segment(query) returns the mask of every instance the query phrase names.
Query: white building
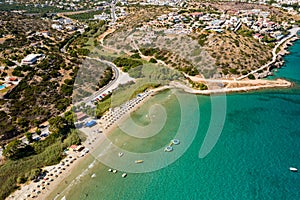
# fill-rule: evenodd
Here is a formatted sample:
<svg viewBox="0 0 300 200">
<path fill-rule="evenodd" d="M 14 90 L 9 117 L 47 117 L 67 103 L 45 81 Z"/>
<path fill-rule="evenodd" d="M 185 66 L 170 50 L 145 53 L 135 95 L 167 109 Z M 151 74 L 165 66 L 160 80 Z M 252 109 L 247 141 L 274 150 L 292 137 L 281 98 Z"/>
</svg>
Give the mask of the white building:
<svg viewBox="0 0 300 200">
<path fill-rule="evenodd" d="M 52 26 L 51 26 L 53 29 L 60 30 L 62 29 L 62 26 L 57 24 L 52 24 Z"/>
<path fill-rule="evenodd" d="M 103 13 L 104 14 L 98 15 L 94 15 L 94 19 L 97 20 L 108 20 L 109 18 L 109 16 L 108 15 Z"/>
<path fill-rule="evenodd" d="M 44 55 L 42 54 L 31 54 L 27 55 L 24 59 L 23 58 L 21 64 L 24 65 L 31 65 L 35 63 L 40 59 L 43 59 L 44 57 Z"/>
</svg>

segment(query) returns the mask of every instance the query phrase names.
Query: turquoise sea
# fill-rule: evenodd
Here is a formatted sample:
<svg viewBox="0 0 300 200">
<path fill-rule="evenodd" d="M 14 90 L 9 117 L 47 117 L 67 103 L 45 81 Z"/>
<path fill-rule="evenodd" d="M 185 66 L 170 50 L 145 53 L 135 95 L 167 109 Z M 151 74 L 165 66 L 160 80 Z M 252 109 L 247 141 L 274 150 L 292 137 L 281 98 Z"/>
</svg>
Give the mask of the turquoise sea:
<svg viewBox="0 0 300 200">
<path fill-rule="evenodd" d="M 154 97 L 133 114 L 131 118 L 136 125 L 145 126 L 151 123 L 149 116 L 160 117 L 160 108 L 152 105 L 160 105 L 164 108 L 167 115 L 163 128 L 155 135 L 149 138 L 135 138 L 124 133 L 119 129 L 113 132 L 109 138 L 112 143 L 127 151 L 139 153 L 152 152 L 157 150 L 165 153 L 156 157 L 139 156 L 145 161 L 140 166 L 151 162 L 150 169 L 160 166 L 170 161 L 169 157 L 178 159 L 170 165 L 155 171 L 144 173 L 129 173 L 125 179 L 121 177 L 122 172 L 114 174 L 107 171 L 110 167 L 96 162 L 78 182 L 60 194 L 68 199 L 141 200 L 154 200 L 175 199 L 179 200 L 196 199 L 214 199 L 218 200 L 229 199 L 300 199 L 300 172 L 294 173 L 289 171 L 289 167 L 293 166 L 300 169 L 300 50 L 300 41 L 298 41 L 290 48 L 291 54 L 285 57 L 286 65 L 275 73 L 275 77 L 285 78 L 294 82 L 296 87 L 288 89 L 277 89 L 237 94 L 227 94 L 225 103 L 221 96 L 195 96 L 181 93 L 180 91 L 166 91 Z M 222 130 L 215 146 L 204 158 L 199 158 L 199 151 L 210 126 Z M 169 153 L 160 150 L 167 145 L 174 136 L 181 140 L 181 145 L 174 146 L 174 151 Z M 198 110 L 187 105 L 181 101 L 193 103 L 195 97 L 198 102 Z M 226 109 L 224 126 L 218 122 L 224 113 L 224 106 Z M 219 113 L 212 108 L 213 101 L 218 101 L 221 105 L 216 108 Z M 115 152 L 110 155 L 109 149 L 105 148 L 108 158 L 115 159 Z M 151 131 L 146 128 L 139 133 L 144 135 Z M 175 135 L 179 129 L 183 134 Z M 127 160 L 126 153 L 121 159 Z M 92 174 L 97 176 L 91 179 Z M 137 164 L 132 164 L 133 169 Z M 151 107 L 151 112 L 147 113 Z M 179 152 L 184 152 L 181 156 Z M 212 109 L 214 113 L 212 118 Z"/>
</svg>

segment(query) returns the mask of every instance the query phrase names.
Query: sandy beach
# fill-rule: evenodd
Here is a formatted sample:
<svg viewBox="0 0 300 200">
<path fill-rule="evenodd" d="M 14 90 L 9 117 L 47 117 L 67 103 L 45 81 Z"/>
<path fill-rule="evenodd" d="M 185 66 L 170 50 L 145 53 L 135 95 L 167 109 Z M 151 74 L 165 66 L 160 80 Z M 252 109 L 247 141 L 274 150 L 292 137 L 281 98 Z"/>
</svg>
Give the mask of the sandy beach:
<svg viewBox="0 0 300 200">
<path fill-rule="evenodd" d="M 179 82 L 171 82 L 170 85 L 165 86 L 150 90 L 116 108 L 114 108 L 107 112 L 103 116 L 100 120 L 97 120 L 97 125 L 89 128 L 85 127 L 80 129 L 85 133 L 87 137 L 83 144 L 91 153 L 97 146 L 101 144 L 106 137 L 121 123 L 129 117 L 131 113 L 135 111 L 154 95 L 159 92 L 166 89 L 175 88 L 183 89 L 186 92 L 194 94 L 201 94 L 205 95 L 232 92 L 242 92 L 267 88 L 291 87 L 293 84 L 290 82 L 282 79 L 272 80 L 245 80 L 241 81 L 233 80 L 226 80 L 204 79 L 200 77 L 190 77 L 192 81 L 204 83 L 209 86 L 209 90 L 199 90 L 193 89 Z M 10 195 L 7 199 L 41 199 L 39 200 L 47 199 L 52 192 L 63 183 L 68 176 L 73 172 L 71 171 L 78 167 L 82 161 L 86 159 L 89 155 L 82 156 L 82 152 L 73 152 L 69 151 L 67 156 L 59 164 L 52 166 L 48 166 L 42 169 L 48 171 L 47 175 L 40 181 L 36 183 L 32 181 L 21 186 L 21 188 Z M 219 87 L 221 83 L 222 87 Z"/>
<path fill-rule="evenodd" d="M 191 88 L 178 82 L 173 82 L 169 85 L 171 85 L 175 87 L 183 89 L 186 92 L 194 94 L 201 94 L 205 95 L 216 94 L 220 94 L 238 92 L 246 92 L 256 90 L 271 88 L 285 88 L 292 87 L 293 83 L 283 79 L 269 80 L 260 79 L 254 80 L 227 80 L 219 79 L 221 80 L 213 79 L 204 79 L 200 77 L 189 77 L 192 81 L 205 84 L 208 86 L 208 90 L 199 90 Z"/>
<path fill-rule="evenodd" d="M 43 169 L 49 172 L 38 182 L 33 181 L 23 184 L 20 188 L 10 195 L 7 199 L 11 200 L 20 199 L 36 199 L 41 200 L 48 199 L 52 192 L 61 185 L 72 172 L 75 169 L 85 160 L 92 154 L 93 150 L 104 141 L 107 136 L 123 121 L 130 116 L 130 114 L 139 108 L 144 103 L 148 100 L 154 95 L 160 91 L 170 88 L 170 86 L 164 86 L 149 91 L 143 98 L 139 98 L 139 101 L 136 101 L 136 98 L 132 100 L 137 102 L 130 105 L 132 105 L 124 114 L 115 119 L 111 125 L 111 126 L 106 129 L 103 128 L 104 124 L 104 120 L 97 120 L 97 125 L 89 128 L 87 127 L 80 129 L 85 133 L 87 137 L 83 144 L 84 148 L 89 150 L 88 155 L 81 156 L 81 152 L 68 151 L 67 156 L 59 164 L 51 166 L 44 167 Z M 102 117 L 108 116 L 112 113 L 108 112 Z"/>
<path fill-rule="evenodd" d="M 32 181 L 28 183 L 22 185 L 20 189 L 17 190 L 8 197 L 6 198 L 11 200 L 19 199 L 17 200 L 26 199 L 37 199 L 44 200 L 49 194 L 52 191 L 72 173 L 72 169 L 73 171 L 79 164 L 81 162 L 86 158 L 85 156 L 81 157 L 78 157 L 79 153 L 72 152 L 71 151 L 66 158 L 62 160 L 59 164 L 51 166 L 48 166 L 42 169 L 48 171 L 47 175 L 41 180 L 37 182 Z M 62 163 L 66 163 L 63 166 Z"/>
</svg>

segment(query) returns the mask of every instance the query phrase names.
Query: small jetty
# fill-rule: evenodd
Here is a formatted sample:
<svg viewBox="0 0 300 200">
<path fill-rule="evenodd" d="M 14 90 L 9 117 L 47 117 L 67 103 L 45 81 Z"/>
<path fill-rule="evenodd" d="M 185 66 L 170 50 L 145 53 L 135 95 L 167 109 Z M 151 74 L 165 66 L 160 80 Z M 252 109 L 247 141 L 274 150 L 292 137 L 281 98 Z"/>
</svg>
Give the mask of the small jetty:
<svg viewBox="0 0 300 200">
<path fill-rule="evenodd" d="M 137 164 L 145 162 L 142 160 L 135 160 L 136 165 Z"/>
<path fill-rule="evenodd" d="M 289 170 L 292 172 L 297 172 L 298 170 L 298 169 L 294 167 L 290 167 Z"/>
</svg>

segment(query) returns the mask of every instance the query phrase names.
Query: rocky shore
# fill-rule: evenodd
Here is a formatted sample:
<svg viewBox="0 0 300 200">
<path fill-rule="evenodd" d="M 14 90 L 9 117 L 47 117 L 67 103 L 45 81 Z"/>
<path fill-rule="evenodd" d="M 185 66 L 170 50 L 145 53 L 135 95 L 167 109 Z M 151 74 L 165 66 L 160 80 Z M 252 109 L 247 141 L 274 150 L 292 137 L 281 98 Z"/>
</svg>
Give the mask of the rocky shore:
<svg viewBox="0 0 300 200">
<path fill-rule="evenodd" d="M 281 68 L 284 64 L 284 60 L 283 57 L 291 52 L 288 51 L 288 50 L 290 46 L 292 46 L 294 41 L 298 40 L 299 38 L 298 36 L 294 36 L 282 45 L 279 52 L 277 54 L 276 61 L 272 64 L 271 64 L 266 72 L 260 74 L 262 75 L 258 78 L 263 78 L 274 74 L 272 72 L 273 69 L 277 69 Z"/>
</svg>

